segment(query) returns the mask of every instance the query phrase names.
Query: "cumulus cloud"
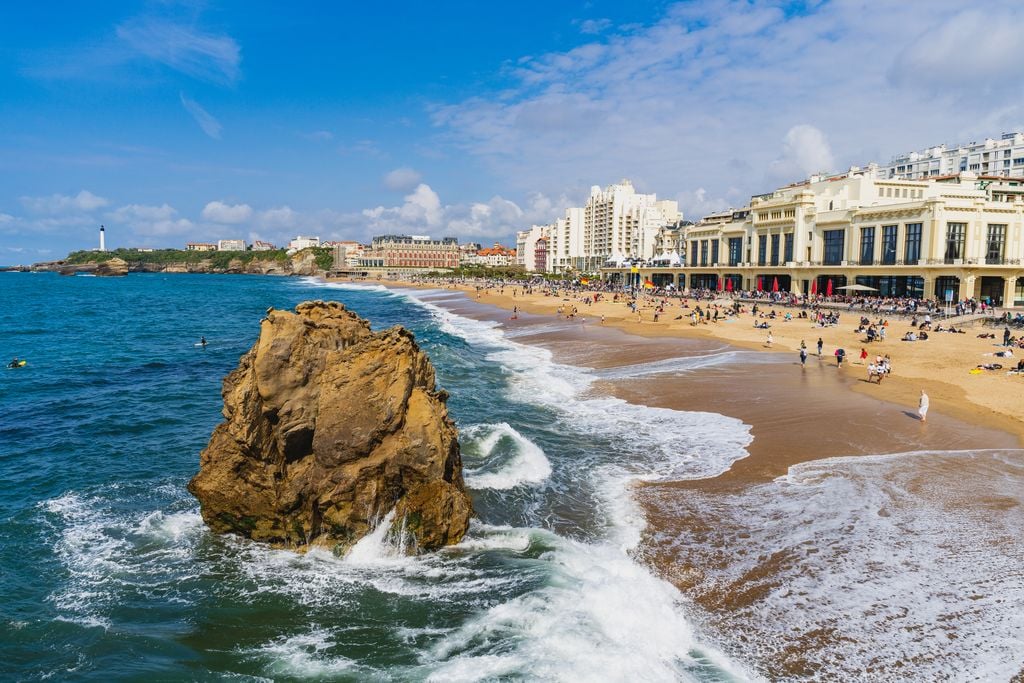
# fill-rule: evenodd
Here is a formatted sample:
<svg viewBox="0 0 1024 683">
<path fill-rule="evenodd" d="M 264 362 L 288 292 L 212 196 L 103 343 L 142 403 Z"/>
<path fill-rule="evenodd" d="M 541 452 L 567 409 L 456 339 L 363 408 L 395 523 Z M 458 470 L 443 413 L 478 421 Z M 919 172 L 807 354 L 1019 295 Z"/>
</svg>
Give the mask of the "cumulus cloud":
<svg viewBox="0 0 1024 683">
<path fill-rule="evenodd" d="M 240 76 L 241 50 L 236 41 L 228 35 L 205 33 L 192 26 L 156 17 L 146 17 L 125 22 L 116 28 L 116 35 L 123 43 L 136 52 L 191 77 L 222 84 L 233 84 Z"/>
<path fill-rule="evenodd" d="M 461 238 L 503 238 L 534 223 L 548 222 L 554 219 L 566 204 L 565 196 L 556 201 L 539 193 L 530 194 L 524 207 L 499 195 L 485 201 L 443 204 L 438 194 L 428 185 L 420 183 L 410 194 L 406 195 L 401 205 L 392 207 L 380 206 L 362 211 L 365 227 L 370 234 L 389 232 L 454 236 Z M 343 218 L 338 222 L 343 224 L 349 222 Z"/>
<path fill-rule="evenodd" d="M 384 176 L 384 184 L 388 189 L 396 191 L 408 191 L 416 187 L 420 182 L 422 177 L 420 173 L 409 167 L 401 167 L 391 171 Z"/>
<path fill-rule="evenodd" d="M 823 132 L 813 126 L 806 124 L 801 124 L 791 127 L 784 137 L 782 156 L 771 163 L 768 173 L 769 182 L 784 183 L 788 180 L 806 177 L 816 172 L 826 172 L 833 168 L 834 161 L 830 146 Z"/>
<path fill-rule="evenodd" d="M 194 228 L 194 223 L 187 219 L 177 217 L 178 212 L 167 203 L 158 206 L 154 205 L 131 204 L 122 206 L 106 214 L 108 221 L 129 227 L 135 234 L 143 236 L 163 236 L 180 235 L 188 232 Z"/>
<path fill-rule="evenodd" d="M 187 97 L 184 93 L 180 93 L 180 99 L 183 107 L 193 118 L 206 135 L 213 139 L 221 139 L 222 126 L 218 120 L 206 111 L 203 107 L 193 100 Z"/>
<path fill-rule="evenodd" d="M 538 190 L 550 196 L 576 187 L 610 183 L 624 176 L 643 180 L 645 187 L 664 196 L 679 196 L 689 217 L 724 200 L 741 204 L 779 184 L 801 180 L 807 173 L 886 161 L 897 154 L 962 137 L 969 140 L 997 134 L 1024 119 L 1019 86 L 1024 74 L 1006 55 L 1013 54 L 1016 28 L 1024 23 L 1024 4 L 1007 2 L 966 9 L 960 0 L 929 0 L 927 13 L 917 3 L 877 0 L 866 11 L 862 2 L 840 1 L 802 4 L 799 12 L 783 1 L 712 0 L 672 4 L 649 25 L 608 29 L 588 42 L 569 50 L 520 58 L 506 74 L 507 88 L 432 107 L 431 115 L 442 142 L 477 159 L 510 193 Z M 978 84 L 1005 83 L 1005 87 L 988 87 L 988 97 L 979 97 Z"/>
<path fill-rule="evenodd" d="M 295 228 L 298 223 L 299 214 L 286 205 L 279 207 L 273 208 L 263 211 L 258 214 L 258 223 L 265 228 L 275 230 Z"/>
<path fill-rule="evenodd" d="M 252 208 L 247 204 L 230 205 L 220 201 L 211 201 L 205 205 L 201 213 L 201 217 L 205 220 L 216 223 L 229 224 L 234 224 L 241 223 L 251 218 L 253 214 Z"/>
<path fill-rule="evenodd" d="M 108 205 L 108 200 L 83 189 L 75 196 L 56 194 L 44 197 L 22 197 L 21 202 L 30 212 L 37 213 L 59 214 L 80 211 L 90 212 Z"/>
</svg>

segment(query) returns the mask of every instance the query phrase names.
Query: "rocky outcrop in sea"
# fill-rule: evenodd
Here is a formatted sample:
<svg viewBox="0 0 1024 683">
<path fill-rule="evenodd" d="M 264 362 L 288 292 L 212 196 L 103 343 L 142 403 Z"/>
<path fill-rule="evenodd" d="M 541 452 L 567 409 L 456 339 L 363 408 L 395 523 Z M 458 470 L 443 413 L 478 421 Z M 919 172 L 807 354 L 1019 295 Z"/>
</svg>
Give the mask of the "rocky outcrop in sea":
<svg viewBox="0 0 1024 683">
<path fill-rule="evenodd" d="M 464 486 L 457 430 L 446 409 L 447 393 L 436 388 L 433 365 L 408 331 L 398 326 L 375 334 L 367 322 L 337 303 L 317 301 L 297 305 L 295 312 L 271 310 L 261 324 L 260 338 L 223 382 L 224 422 L 216 428 L 200 458 L 200 470 L 188 487 L 199 500 L 204 521 L 215 531 L 235 533 L 274 545 L 300 549 L 322 545 L 343 553 L 394 510 L 392 533 L 411 552 L 430 550 L 460 541 L 468 526 L 473 507 Z"/>
</svg>

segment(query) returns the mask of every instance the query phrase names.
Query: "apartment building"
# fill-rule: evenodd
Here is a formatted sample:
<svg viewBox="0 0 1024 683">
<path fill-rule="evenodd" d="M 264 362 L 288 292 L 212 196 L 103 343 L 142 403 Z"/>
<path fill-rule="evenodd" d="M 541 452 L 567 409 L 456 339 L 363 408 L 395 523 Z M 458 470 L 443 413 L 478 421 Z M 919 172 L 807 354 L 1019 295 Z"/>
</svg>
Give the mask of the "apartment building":
<svg viewBox="0 0 1024 683">
<path fill-rule="evenodd" d="M 246 244 L 244 240 L 234 239 L 228 239 L 226 240 L 218 240 L 217 245 L 217 251 L 246 251 Z"/>
<path fill-rule="evenodd" d="M 682 218 L 677 202 L 668 200 L 658 201 L 655 194 L 638 194 L 628 179 L 602 189 L 596 185 L 592 187 L 589 199 L 583 209 L 582 237 L 585 270 L 596 270 L 610 260 L 617 261 L 627 258 L 651 259 L 655 254 L 655 243 L 658 232 L 665 226 L 679 222 Z"/>
<path fill-rule="evenodd" d="M 878 167 L 879 178 L 888 179 L 909 179 L 914 180 L 946 176 L 967 172 L 983 175 L 1024 178 L 1024 132 L 1005 133 L 998 139 L 988 138 L 983 141 L 947 146 L 941 145 L 899 156 L 886 165 Z"/>
<path fill-rule="evenodd" d="M 547 236 L 551 227 L 547 225 L 534 225 L 528 230 L 517 232 L 516 255 L 516 263 L 529 272 L 547 272 Z M 543 258 L 538 258 L 538 252 L 543 251 Z"/>
</svg>

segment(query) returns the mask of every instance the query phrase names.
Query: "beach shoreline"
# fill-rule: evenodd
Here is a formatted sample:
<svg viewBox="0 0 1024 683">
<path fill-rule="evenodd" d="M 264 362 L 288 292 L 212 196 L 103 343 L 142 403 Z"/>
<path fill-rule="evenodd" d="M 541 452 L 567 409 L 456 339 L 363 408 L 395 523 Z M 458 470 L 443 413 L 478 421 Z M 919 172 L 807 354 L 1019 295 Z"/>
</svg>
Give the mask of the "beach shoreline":
<svg viewBox="0 0 1024 683">
<path fill-rule="evenodd" d="M 972 376 L 968 371 L 973 365 L 1000 359 L 982 356 L 997 350 L 992 341 L 975 338 L 981 328 L 969 328 L 967 335 L 933 333 L 927 342 L 900 342 L 899 337 L 911 328 L 908 322 L 892 322 L 887 340 L 870 344 L 860 343 L 853 331 L 862 313 L 843 310 L 840 325 L 826 328 L 810 328 L 808 321 L 796 319 L 784 324 L 778 317 L 771 327 L 774 339 L 771 349 L 765 345 L 766 331 L 752 328 L 754 319 L 748 312 L 731 321 L 691 326 L 688 315 L 695 302 L 689 299 L 689 309 L 680 309 L 674 298 L 659 322 L 653 322 L 653 304 L 642 307 L 643 321 L 638 321 L 621 300 L 616 304 L 607 299 L 586 307 L 577 292 L 554 297 L 536 293 L 512 295 L 510 290 L 522 288 L 509 284 L 503 293 L 459 283 L 436 284 L 402 280 L 375 280 L 366 282 L 391 288 L 448 289 L 462 292 L 471 300 L 507 311 L 556 316 L 558 307 L 577 306 L 586 324 L 618 329 L 634 337 L 653 338 L 668 337 L 717 340 L 745 350 L 791 354 L 797 372 L 799 342 L 804 341 L 813 360 L 818 336 L 824 340 L 824 361 L 849 380 L 847 390 L 893 403 L 904 408 L 916 410 L 921 389 L 930 396 L 932 411 L 955 417 L 965 422 L 1011 433 L 1024 445 L 1024 392 L 1016 384 L 1024 381 L 1024 377 L 1004 374 L 1014 359 L 1004 359 L 1005 369 Z M 894 370 L 881 384 L 867 382 L 867 365 L 858 361 L 861 347 L 869 349 L 869 356 L 890 354 Z M 834 350 L 838 345 L 847 350 L 847 360 L 841 369 L 835 367 Z M 796 309 L 760 304 L 765 312 L 775 309 L 779 316 Z M 699 302 L 704 309 L 709 302 Z"/>
</svg>

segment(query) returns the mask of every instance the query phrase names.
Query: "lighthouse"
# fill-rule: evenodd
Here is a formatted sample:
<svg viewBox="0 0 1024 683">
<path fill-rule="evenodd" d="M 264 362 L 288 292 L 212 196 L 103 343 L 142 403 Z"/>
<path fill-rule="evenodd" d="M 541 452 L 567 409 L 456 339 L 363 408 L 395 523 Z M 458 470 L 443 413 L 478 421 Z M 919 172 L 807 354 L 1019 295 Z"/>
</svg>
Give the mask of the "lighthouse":
<svg viewBox="0 0 1024 683">
<path fill-rule="evenodd" d="M 105 245 L 105 228 L 101 225 L 99 232 L 99 252 L 106 252 Z"/>
</svg>

